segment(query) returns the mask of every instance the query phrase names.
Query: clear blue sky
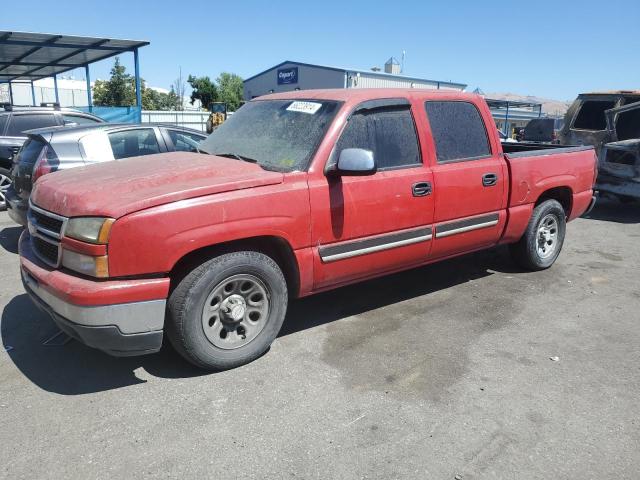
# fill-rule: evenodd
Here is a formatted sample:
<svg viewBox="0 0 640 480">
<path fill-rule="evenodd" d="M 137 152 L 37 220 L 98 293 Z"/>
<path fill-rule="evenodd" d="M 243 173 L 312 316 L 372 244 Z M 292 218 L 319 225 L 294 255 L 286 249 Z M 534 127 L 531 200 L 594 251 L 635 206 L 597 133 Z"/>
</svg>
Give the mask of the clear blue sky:
<svg viewBox="0 0 640 480">
<path fill-rule="evenodd" d="M 406 50 L 405 74 L 440 80 L 454 80 L 491 92 L 511 92 L 567 100 L 584 91 L 625 88 L 640 88 L 640 0 L 580 1 L 550 0 L 504 1 L 399 1 L 385 2 L 350 0 L 332 1 L 228 1 L 154 2 L 109 0 L 105 1 L 27 1 L 5 0 L 0 19 L 0 29 L 148 40 L 152 45 L 141 49 L 141 73 L 149 85 L 168 88 L 181 66 L 184 74 L 207 75 L 214 78 L 222 71 L 232 71 L 246 78 L 286 59 L 356 68 L 380 66 L 392 55 L 398 57 Z M 106 78 L 112 59 L 92 67 L 92 78 Z M 132 55 L 123 55 L 123 63 L 132 71 Z"/>
</svg>

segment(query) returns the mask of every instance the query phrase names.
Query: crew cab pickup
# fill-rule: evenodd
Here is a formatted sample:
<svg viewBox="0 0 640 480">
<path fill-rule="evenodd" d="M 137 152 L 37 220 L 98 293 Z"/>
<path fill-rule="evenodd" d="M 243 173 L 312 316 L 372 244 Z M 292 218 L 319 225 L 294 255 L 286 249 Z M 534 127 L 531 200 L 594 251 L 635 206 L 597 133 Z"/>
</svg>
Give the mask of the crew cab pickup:
<svg viewBox="0 0 640 480">
<path fill-rule="evenodd" d="M 265 96 L 247 103 L 199 145 L 200 153 L 175 152 L 115 161 L 51 174 L 39 179 L 32 193 L 28 227 L 20 239 L 22 280 L 32 299 L 51 316 L 63 331 L 88 345 L 118 356 L 158 352 L 165 332 L 174 347 L 192 363 L 215 370 L 237 367 L 262 355 L 276 337 L 284 319 L 288 300 L 501 244 L 510 244 L 514 259 L 525 269 L 546 269 L 554 263 L 563 245 L 566 224 L 592 207 L 597 158 L 592 147 L 520 150 L 517 143 L 501 145 L 489 108 L 481 97 L 460 92 L 384 89 L 293 91 Z"/>
</svg>

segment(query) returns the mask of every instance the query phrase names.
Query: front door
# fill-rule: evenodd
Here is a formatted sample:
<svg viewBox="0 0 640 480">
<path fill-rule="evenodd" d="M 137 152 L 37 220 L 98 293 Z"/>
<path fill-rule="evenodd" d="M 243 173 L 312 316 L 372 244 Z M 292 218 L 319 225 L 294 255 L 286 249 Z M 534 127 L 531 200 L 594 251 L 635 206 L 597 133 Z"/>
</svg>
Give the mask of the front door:
<svg viewBox="0 0 640 480">
<path fill-rule="evenodd" d="M 318 176 L 309 181 L 311 209 L 313 213 L 312 237 L 314 244 L 314 288 L 319 289 L 424 262 L 429 255 L 434 205 L 429 191 L 433 181 L 430 168 L 424 165 L 421 157 L 413 118 L 409 103 L 402 99 L 397 101 L 369 102 L 358 107 L 350 117 L 338 141 L 329 161 L 335 162 L 344 148 L 360 148 L 372 151 L 377 165 L 377 173 L 367 176 Z"/>
</svg>

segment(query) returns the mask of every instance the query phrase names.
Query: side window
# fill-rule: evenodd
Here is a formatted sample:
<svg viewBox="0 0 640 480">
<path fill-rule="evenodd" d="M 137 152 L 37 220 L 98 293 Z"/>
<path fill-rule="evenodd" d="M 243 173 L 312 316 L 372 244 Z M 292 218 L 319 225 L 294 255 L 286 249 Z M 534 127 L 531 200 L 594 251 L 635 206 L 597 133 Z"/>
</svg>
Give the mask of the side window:
<svg viewBox="0 0 640 480">
<path fill-rule="evenodd" d="M 411 112 L 408 108 L 378 109 L 352 115 L 336 146 L 336 155 L 345 148 L 360 148 L 373 151 L 378 169 L 389 169 L 421 165 L 417 136 Z M 336 156 L 334 161 L 338 161 Z"/>
<path fill-rule="evenodd" d="M 0 135 L 3 135 L 6 124 L 7 123 L 8 115 L 0 115 Z"/>
<path fill-rule="evenodd" d="M 93 118 L 79 115 L 67 114 L 63 114 L 62 117 L 65 125 L 70 124 L 76 124 L 81 125 L 92 124 L 101 123 Z"/>
<path fill-rule="evenodd" d="M 476 106 L 469 102 L 453 101 L 427 101 L 425 106 L 435 145 L 438 163 L 461 160 L 468 160 L 490 156 L 490 151 L 487 134 L 484 123 Z"/>
<path fill-rule="evenodd" d="M 614 108 L 616 104 L 615 100 L 608 101 L 600 100 L 585 100 L 582 104 L 573 124 L 573 128 L 578 129 L 598 131 L 606 129 L 606 118 L 605 111 Z"/>
<path fill-rule="evenodd" d="M 160 153 L 160 148 L 154 130 L 149 128 L 144 128 L 140 129 L 134 129 L 110 133 L 108 135 L 113 153 L 115 159 L 119 159 L 152 154 Z"/>
<path fill-rule="evenodd" d="M 175 130 L 168 129 L 167 132 L 173 144 L 176 151 L 197 152 L 197 146 L 203 139 L 203 137 L 183 131 Z"/>
<path fill-rule="evenodd" d="M 11 117 L 7 134 L 9 136 L 19 136 L 23 135 L 23 132 L 28 130 L 53 126 L 58 125 L 54 113 L 48 114 L 47 113 L 41 114 L 13 114 Z"/>
</svg>

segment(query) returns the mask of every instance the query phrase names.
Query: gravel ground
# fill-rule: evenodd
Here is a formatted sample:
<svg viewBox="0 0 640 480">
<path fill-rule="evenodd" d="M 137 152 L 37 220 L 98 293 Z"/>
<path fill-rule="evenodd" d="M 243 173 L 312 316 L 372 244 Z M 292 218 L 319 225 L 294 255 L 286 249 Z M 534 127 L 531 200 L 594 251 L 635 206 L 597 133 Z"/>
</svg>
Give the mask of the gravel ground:
<svg viewBox="0 0 640 480">
<path fill-rule="evenodd" d="M 591 215 L 569 224 L 564 250 L 555 266 L 545 272 L 523 273 L 514 267 L 502 247 L 293 302 L 282 334 L 267 354 L 248 366 L 217 374 L 203 374 L 169 351 L 145 357 L 116 359 L 59 336 L 42 345 L 58 332 L 51 320 L 33 306 L 20 284 L 16 249 L 19 232 L 4 213 L 0 214 L 0 298 L 2 349 L 0 355 L 0 475 L 10 479 L 181 478 L 455 479 L 637 479 L 640 464 L 640 207 L 602 201 Z"/>
</svg>

